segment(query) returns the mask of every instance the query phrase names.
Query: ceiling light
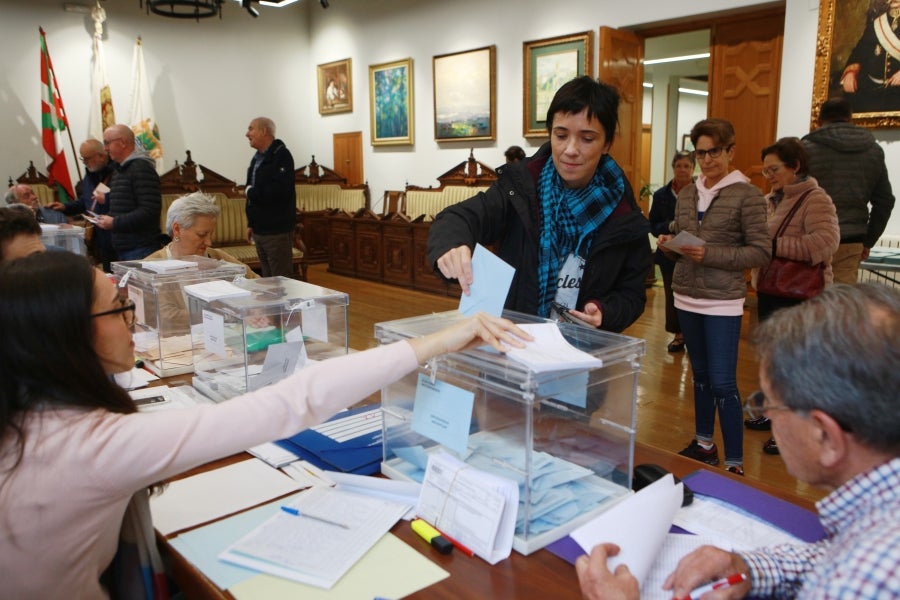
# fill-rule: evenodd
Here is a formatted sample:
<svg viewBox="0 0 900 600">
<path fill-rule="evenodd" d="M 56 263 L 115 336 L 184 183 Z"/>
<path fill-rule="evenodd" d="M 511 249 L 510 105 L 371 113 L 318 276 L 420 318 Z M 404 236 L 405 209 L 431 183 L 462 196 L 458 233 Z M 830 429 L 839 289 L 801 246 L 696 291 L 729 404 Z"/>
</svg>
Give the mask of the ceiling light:
<svg viewBox="0 0 900 600">
<path fill-rule="evenodd" d="M 148 14 L 151 12 L 158 15 L 172 18 L 187 19 L 194 19 L 198 21 L 202 18 L 214 17 L 218 15 L 221 19 L 221 7 L 225 0 L 146 0 L 147 10 Z M 144 0 L 140 0 L 141 7 L 143 7 Z"/>
<path fill-rule="evenodd" d="M 299 0 L 259 0 L 259 4 L 261 5 L 275 7 L 283 7 L 296 2 Z"/>
<path fill-rule="evenodd" d="M 708 91 L 685 88 L 679 87 L 678 90 L 681 93 L 696 95 L 703 96 L 708 96 L 709 92 Z"/>
<path fill-rule="evenodd" d="M 645 65 L 650 65 L 674 62 L 693 60 L 710 58 L 710 52 L 705 53 L 679 56 L 665 58 L 645 60 L 643 61 Z"/>
</svg>

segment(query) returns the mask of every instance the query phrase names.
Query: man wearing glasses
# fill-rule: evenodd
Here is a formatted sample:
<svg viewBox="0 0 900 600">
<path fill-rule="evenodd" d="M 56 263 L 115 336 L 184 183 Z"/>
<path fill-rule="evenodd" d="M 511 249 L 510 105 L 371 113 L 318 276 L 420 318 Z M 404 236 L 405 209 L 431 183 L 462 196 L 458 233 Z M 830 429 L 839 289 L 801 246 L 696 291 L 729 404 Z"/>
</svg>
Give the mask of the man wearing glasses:
<svg viewBox="0 0 900 600">
<path fill-rule="evenodd" d="M 119 260 L 133 260 L 142 259 L 160 248 L 160 234 L 159 225 L 162 202 L 159 177 L 155 169 L 155 161 L 141 149 L 136 149 L 134 133 L 127 125 L 118 124 L 105 129 L 102 142 L 111 160 L 118 164 L 109 185 L 110 190 L 105 195 L 99 189 L 95 189 L 94 196 L 100 205 L 104 200 L 108 206 L 108 214 L 99 216 L 96 220 L 97 227 L 111 232 L 112 243 Z"/>
<path fill-rule="evenodd" d="M 91 138 L 83 142 L 79 147 L 80 158 L 85 166 L 86 172 L 81 182 L 79 197 L 74 201 L 65 205 L 56 201 L 49 207 L 68 215 L 87 214 L 92 220 L 109 213 L 109 206 L 102 194 L 94 198 L 94 192 L 99 183 L 108 186 L 115 169 L 101 141 Z M 104 271 L 110 272 L 110 262 L 117 260 L 110 231 L 95 226 L 91 245 L 97 260 L 102 264 Z"/>
<path fill-rule="evenodd" d="M 732 553 L 707 545 L 683 558 L 664 586 L 675 597 L 686 597 L 701 584 L 743 573 L 747 579 L 716 597 L 833 598 L 900 598 L 900 427 L 900 344 L 900 290 L 872 283 L 854 286 L 835 285 L 800 305 L 778 311 L 757 329 L 756 344 L 760 359 L 760 381 L 763 394 L 758 407 L 772 420 L 772 430 L 789 473 L 804 482 L 831 490 L 816 506 L 827 537 L 819 542 L 789 544 Z M 636 597 L 637 583 L 624 566 L 611 573 L 606 567 L 606 556 L 618 549 L 602 543 L 576 566 L 586 599 Z"/>
</svg>

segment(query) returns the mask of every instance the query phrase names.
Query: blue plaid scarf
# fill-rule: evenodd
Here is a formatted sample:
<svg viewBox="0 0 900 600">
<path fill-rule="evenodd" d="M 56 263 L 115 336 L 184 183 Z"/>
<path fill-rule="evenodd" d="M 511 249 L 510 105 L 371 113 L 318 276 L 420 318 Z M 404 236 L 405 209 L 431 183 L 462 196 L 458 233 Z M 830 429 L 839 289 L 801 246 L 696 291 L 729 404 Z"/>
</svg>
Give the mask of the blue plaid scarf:
<svg viewBox="0 0 900 600">
<path fill-rule="evenodd" d="M 538 184 L 539 198 L 541 203 L 542 219 L 538 272 L 539 296 L 538 315 L 546 318 L 549 314 L 550 303 L 556 296 L 559 270 L 567 256 L 574 251 L 585 257 L 590 247 L 589 236 L 608 218 L 620 200 L 624 191 L 624 172 L 608 154 L 603 154 L 590 184 L 580 189 L 569 189 L 564 186 L 552 160 L 548 160 L 541 171 Z M 583 243 L 587 238 L 587 244 L 582 248 Z"/>
</svg>

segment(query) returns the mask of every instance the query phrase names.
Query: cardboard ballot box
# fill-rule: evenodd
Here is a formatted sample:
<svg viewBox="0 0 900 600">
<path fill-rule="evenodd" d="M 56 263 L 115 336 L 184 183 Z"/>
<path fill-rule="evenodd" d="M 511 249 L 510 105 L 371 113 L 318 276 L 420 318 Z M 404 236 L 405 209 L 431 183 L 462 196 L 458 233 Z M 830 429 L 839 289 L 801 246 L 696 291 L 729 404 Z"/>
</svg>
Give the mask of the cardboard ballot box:
<svg viewBox="0 0 900 600">
<path fill-rule="evenodd" d="M 283 277 L 271 277 L 230 283 L 218 281 L 186 287 L 190 317 L 194 357 L 194 387 L 214 400 L 221 401 L 278 381 L 303 366 L 307 360 L 319 360 L 348 352 L 347 311 L 349 296 L 345 293 Z"/>
<path fill-rule="evenodd" d="M 62 248 L 70 252 L 84 256 L 88 254 L 85 239 L 85 229 L 79 226 L 67 224 L 51 224 L 41 223 L 41 240 L 45 246 L 54 246 L 58 248 Z"/>
<path fill-rule="evenodd" d="M 519 486 L 519 502 L 513 548 L 526 555 L 558 539 L 630 494 L 636 417 L 636 391 L 641 359 L 645 351 L 645 341 L 573 324 L 558 323 L 559 330 L 568 343 L 598 359 L 597 365 L 578 369 L 544 371 L 527 366 L 487 347 L 440 356 L 382 391 L 384 449 L 382 472 L 392 478 L 422 481 L 429 455 L 439 449 L 446 450 L 470 466 L 514 480 Z M 383 344 L 425 335 L 463 317 L 458 310 L 376 324 L 376 338 Z M 519 323 L 546 323 L 542 318 L 506 311 L 503 316 Z"/>
<path fill-rule="evenodd" d="M 178 260 L 143 260 L 112 262 L 111 269 L 117 283 L 135 303 L 135 330 L 133 334 L 136 358 L 143 360 L 145 366 L 160 377 L 189 373 L 193 371 L 189 315 L 184 290 L 184 286 L 215 280 L 231 281 L 243 278 L 246 272 L 243 265 L 197 256 L 188 256 Z"/>
</svg>

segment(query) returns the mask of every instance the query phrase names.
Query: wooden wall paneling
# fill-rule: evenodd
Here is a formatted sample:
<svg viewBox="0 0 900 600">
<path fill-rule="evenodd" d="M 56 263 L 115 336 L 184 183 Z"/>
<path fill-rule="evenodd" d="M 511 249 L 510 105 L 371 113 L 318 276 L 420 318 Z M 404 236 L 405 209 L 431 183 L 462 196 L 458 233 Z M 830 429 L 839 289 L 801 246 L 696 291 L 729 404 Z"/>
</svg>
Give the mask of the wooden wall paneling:
<svg viewBox="0 0 900 600">
<path fill-rule="evenodd" d="M 409 218 L 402 214 L 392 213 L 381 220 L 382 244 L 382 273 L 384 282 L 406 287 L 413 287 L 413 237 Z"/>
<path fill-rule="evenodd" d="M 300 212 L 300 220 L 302 227 L 302 237 L 305 244 L 308 263 L 313 264 L 328 262 L 329 254 L 329 232 L 328 217 L 336 212 L 333 210 L 323 210 L 325 211 Z"/>
<path fill-rule="evenodd" d="M 355 248 L 356 266 L 356 277 L 382 282 L 382 251 L 381 226 L 378 216 L 367 209 L 362 209 L 353 216 L 353 243 Z"/>
<path fill-rule="evenodd" d="M 431 222 L 417 220 L 411 224 L 413 239 L 413 285 L 415 289 L 447 295 L 448 291 L 448 285 L 442 278 L 435 274 L 427 255 L 427 240 Z"/>
<path fill-rule="evenodd" d="M 354 224 L 351 215 L 343 211 L 337 211 L 328 218 L 329 257 L 328 262 L 330 271 L 335 273 L 352 277 L 356 277 L 356 267 L 355 246 L 353 236 L 353 230 Z"/>
</svg>

